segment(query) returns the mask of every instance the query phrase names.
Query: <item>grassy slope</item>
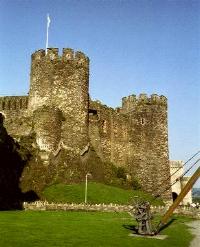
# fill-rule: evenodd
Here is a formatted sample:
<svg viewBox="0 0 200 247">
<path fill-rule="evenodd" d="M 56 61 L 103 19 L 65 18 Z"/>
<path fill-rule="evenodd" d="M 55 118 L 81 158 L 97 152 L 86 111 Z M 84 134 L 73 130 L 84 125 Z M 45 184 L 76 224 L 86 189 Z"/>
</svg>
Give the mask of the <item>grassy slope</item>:
<svg viewBox="0 0 200 247">
<path fill-rule="evenodd" d="M 88 183 L 88 203 L 101 203 L 110 204 L 108 203 L 125 204 L 131 202 L 135 195 L 136 196 L 137 196 L 150 201 L 152 200 L 152 196 L 149 195 L 141 191 L 130 190 L 126 190 L 119 188 L 98 183 L 93 182 L 89 182 L 91 183 Z M 45 199 L 50 202 L 69 202 L 80 203 L 84 202 L 84 194 L 85 184 L 63 185 L 65 184 L 55 184 L 45 189 L 43 193 L 44 199 Z M 157 200 L 153 203 L 157 205 L 162 204 L 161 200 Z"/>
<path fill-rule="evenodd" d="M 187 247 L 192 237 L 187 228 L 183 223 L 185 219 L 180 217 L 176 220 L 167 228 L 161 234 L 167 234 L 168 238 L 164 240 L 148 239 L 144 238 L 130 237 L 129 234 L 132 231 L 127 228 L 136 224 L 128 214 L 122 213 L 100 213 L 72 212 L 51 212 L 17 211 L 15 212 L 0 212 L 0 229 L 1 235 L 0 242 L 0 246 L 9 247 L 47 247 L 57 247 L 75 246 L 82 247 L 113 247 L 131 246 L 138 247 Z"/>
</svg>

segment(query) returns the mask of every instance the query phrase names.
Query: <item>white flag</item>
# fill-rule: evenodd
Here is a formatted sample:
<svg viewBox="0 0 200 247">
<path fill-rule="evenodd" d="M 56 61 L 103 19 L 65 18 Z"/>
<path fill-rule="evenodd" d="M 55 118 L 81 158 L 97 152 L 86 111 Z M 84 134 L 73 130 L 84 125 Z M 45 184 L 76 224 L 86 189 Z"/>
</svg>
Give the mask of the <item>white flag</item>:
<svg viewBox="0 0 200 247">
<path fill-rule="evenodd" d="M 49 31 L 50 21 L 51 21 L 48 13 L 47 15 L 47 28 L 46 41 L 46 47 L 45 51 L 47 55 L 48 42 L 49 36 Z"/>
<path fill-rule="evenodd" d="M 50 25 L 50 21 L 51 21 L 48 13 L 47 18 L 47 25 L 48 29 Z"/>
</svg>

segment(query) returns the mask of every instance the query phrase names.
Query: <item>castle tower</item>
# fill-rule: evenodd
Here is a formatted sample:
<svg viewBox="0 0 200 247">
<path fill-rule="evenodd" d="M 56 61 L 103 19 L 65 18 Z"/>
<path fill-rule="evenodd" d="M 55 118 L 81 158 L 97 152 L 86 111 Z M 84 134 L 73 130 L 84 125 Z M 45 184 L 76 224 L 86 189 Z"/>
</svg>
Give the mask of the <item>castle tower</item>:
<svg viewBox="0 0 200 247">
<path fill-rule="evenodd" d="M 77 153 L 87 145 L 88 141 L 88 106 L 89 98 L 88 94 L 89 74 L 89 59 L 81 52 L 74 53 L 73 49 L 64 48 L 61 57 L 58 53 L 58 48 L 49 48 L 46 55 L 44 50 L 39 50 L 32 54 L 31 73 L 31 79 L 29 95 L 29 103 L 28 108 L 30 112 L 32 112 L 45 106 L 49 106 L 51 110 L 54 107 L 62 112 L 61 140 L 65 148 L 77 152 Z M 50 142 L 45 144 L 51 146 Z M 41 128 L 37 125 L 37 130 Z"/>
<path fill-rule="evenodd" d="M 157 194 L 163 192 L 165 188 L 170 187 L 170 173 L 168 143 L 167 111 L 167 100 L 164 96 L 160 96 L 153 94 L 150 98 L 145 94 L 140 94 L 138 98 L 134 95 L 122 98 L 122 107 L 121 112 L 129 117 L 129 123 L 130 127 L 128 135 L 129 135 L 128 150 L 128 164 L 130 172 L 137 177 L 145 190 L 151 193 Z M 171 197 L 171 191 L 163 193 L 162 197 L 170 199 Z"/>
<path fill-rule="evenodd" d="M 56 108 L 52 108 L 45 106 L 34 111 L 34 127 L 36 134 L 36 142 L 41 151 L 44 151 L 51 152 L 56 150 L 59 144 L 61 137 L 61 133 L 62 115 L 60 111 Z"/>
</svg>

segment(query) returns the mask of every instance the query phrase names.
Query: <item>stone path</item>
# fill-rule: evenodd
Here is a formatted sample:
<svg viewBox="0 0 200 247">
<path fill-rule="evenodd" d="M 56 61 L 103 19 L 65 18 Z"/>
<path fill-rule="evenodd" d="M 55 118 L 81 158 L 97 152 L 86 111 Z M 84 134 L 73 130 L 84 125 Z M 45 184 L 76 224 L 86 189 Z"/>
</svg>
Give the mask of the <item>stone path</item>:
<svg viewBox="0 0 200 247">
<path fill-rule="evenodd" d="M 200 220 L 195 220 L 197 221 L 193 221 L 186 224 L 190 227 L 191 227 L 190 229 L 193 235 L 194 233 L 195 237 L 190 244 L 190 246 L 188 247 L 199 247 L 200 245 Z"/>
</svg>

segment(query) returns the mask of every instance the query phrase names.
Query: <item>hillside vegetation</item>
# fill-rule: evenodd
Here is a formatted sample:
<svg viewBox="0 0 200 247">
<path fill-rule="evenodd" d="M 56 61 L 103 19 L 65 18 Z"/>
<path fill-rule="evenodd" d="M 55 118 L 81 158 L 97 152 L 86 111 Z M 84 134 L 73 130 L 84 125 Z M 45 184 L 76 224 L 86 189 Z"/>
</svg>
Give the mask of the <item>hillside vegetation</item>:
<svg viewBox="0 0 200 247">
<path fill-rule="evenodd" d="M 152 196 L 139 190 L 127 190 L 120 188 L 99 183 L 93 182 L 88 182 L 88 194 L 87 199 L 88 203 L 93 204 L 103 203 L 107 204 L 111 203 L 122 204 L 130 204 L 133 200 L 137 200 L 139 198 L 150 201 L 154 205 L 163 205 L 163 201 L 159 199 L 153 200 Z M 70 185 L 62 184 L 55 184 L 48 187 L 44 190 L 42 194 L 43 200 L 47 200 L 48 202 L 71 203 L 83 203 L 85 194 L 85 183 L 75 184 Z"/>
</svg>

